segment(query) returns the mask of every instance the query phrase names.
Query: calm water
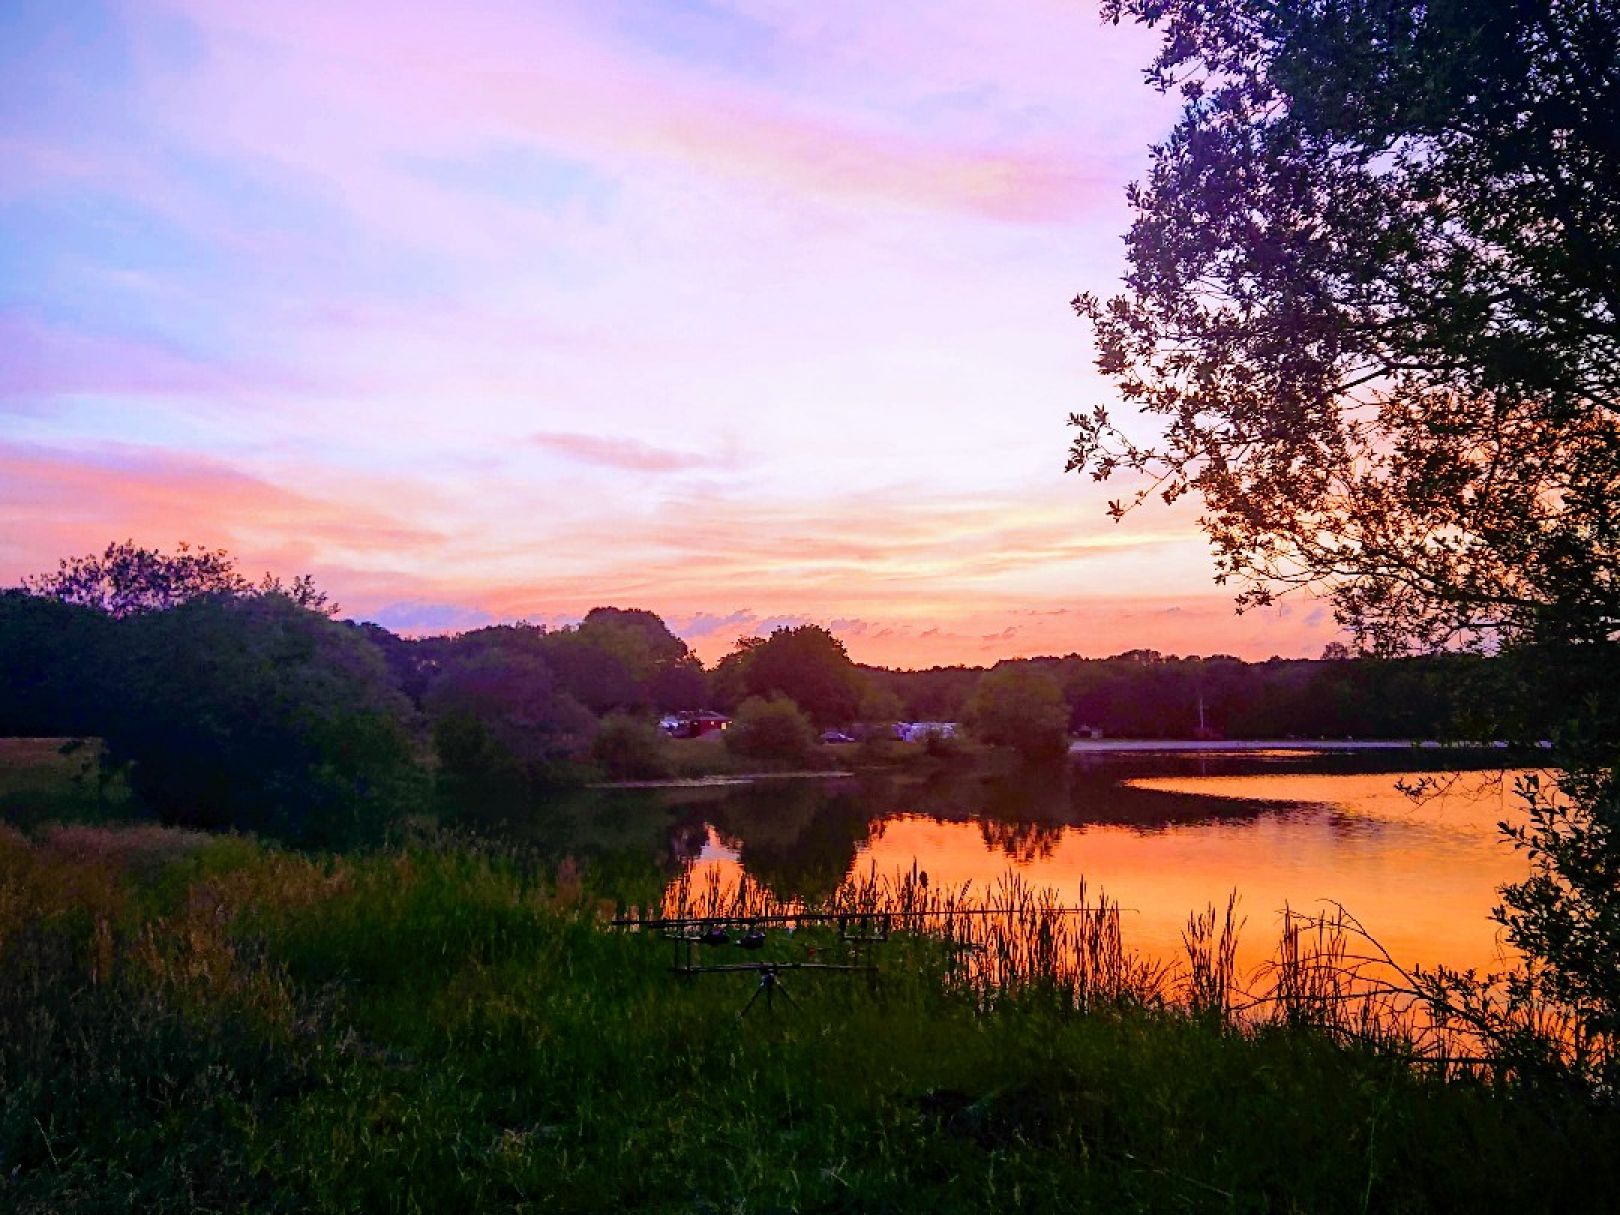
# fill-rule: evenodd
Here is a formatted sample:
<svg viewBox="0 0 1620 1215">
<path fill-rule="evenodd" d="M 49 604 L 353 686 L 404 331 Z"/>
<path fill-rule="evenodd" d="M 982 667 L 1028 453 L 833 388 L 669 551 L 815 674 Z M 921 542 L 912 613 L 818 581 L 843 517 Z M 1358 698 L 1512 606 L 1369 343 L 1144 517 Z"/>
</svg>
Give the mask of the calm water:
<svg viewBox="0 0 1620 1215">
<path fill-rule="evenodd" d="M 670 880 L 684 869 L 729 879 L 743 870 L 786 897 L 824 894 L 855 869 L 889 873 L 919 865 L 936 884 L 986 886 L 1011 869 L 1038 883 L 1074 892 L 1081 877 L 1122 903 L 1127 944 L 1161 955 L 1176 955 L 1187 914 L 1238 890 L 1247 920 L 1240 955 L 1247 966 L 1270 954 L 1283 906 L 1317 910 L 1329 899 L 1343 903 L 1401 962 L 1490 967 L 1502 959 L 1497 929 L 1487 918 L 1498 886 L 1525 874 L 1525 860 L 1500 839 L 1496 823 L 1519 815 L 1509 780 L 1481 769 L 1459 773 L 1444 795 L 1417 805 L 1395 789 L 1396 779 L 1421 767 L 1466 766 L 1470 757 L 1401 751 L 1328 755 L 1278 752 L 1086 755 L 1058 773 L 1011 778 L 851 778 L 602 794 L 576 812 L 572 852 L 629 863 L 637 854 Z"/>
</svg>

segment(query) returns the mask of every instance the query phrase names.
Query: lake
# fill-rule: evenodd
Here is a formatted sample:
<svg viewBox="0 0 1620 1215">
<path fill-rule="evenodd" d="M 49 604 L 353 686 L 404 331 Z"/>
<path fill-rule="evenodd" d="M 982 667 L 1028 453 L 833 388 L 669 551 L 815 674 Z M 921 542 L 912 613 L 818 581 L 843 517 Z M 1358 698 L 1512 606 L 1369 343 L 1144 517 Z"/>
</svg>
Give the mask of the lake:
<svg viewBox="0 0 1620 1215">
<path fill-rule="evenodd" d="M 1180 957 L 1180 933 L 1189 913 L 1238 892 L 1246 922 L 1238 956 L 1245 969 L 1271 954 L 1284 906 L 1311 912 L 1341 902 L 1400 962 L 1490 968 L 1504 961 L 1498 928 L 1488 919 L 1499 885 L 1525 876 L 1527 861 L 1501 838 L 1497 822 L 1520 817 L 1510 774 L 1503 778 L 1500 754 L 1421 751 L 1408 748 L 1323 753 L 1292 748 L 1087 751 L 1056 772 L 982 777 L 943 772 L 921 777 L 887 774 L 599 794 L 575 816 L 570 850 L 588 858 L 643 849 L 671 880 L 683 871 L 728 882 L 744 871 L 783 897 L 814 897 L 831 890 L 851 871 L 891 873 L 919 866 L 934 885 L 986 887 L 1010 870 L 1073 898 L 1081 878 L 1120 903 L 1126 944 L 1160 957 Z M 1421 774 L 1440 777 L 1444 792 L 1416 803 L 1395 787 Z"/>
</svg>

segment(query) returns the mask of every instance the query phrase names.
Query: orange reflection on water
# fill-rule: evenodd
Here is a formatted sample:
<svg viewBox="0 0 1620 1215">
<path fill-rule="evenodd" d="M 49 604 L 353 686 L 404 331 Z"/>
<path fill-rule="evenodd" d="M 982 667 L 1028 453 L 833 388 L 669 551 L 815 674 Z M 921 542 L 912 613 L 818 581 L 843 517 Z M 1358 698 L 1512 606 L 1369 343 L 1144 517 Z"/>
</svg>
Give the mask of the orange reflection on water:
<svg viewBox="0 0 1620 1215">
<path fill-rule="evenodd" d="M 1297 911 L 1323 911 L 1325 899 L 1343 903 L 1400 963 L 1495 969 L 1505 958 L 1497 926 L 1488 919 L 1499 885 L 1524 877 L 1527 861 L 1500 837 L 1497 822 L 1519 817 L 1511 781 L 1465 773 L 1444 795 L 1416 805 L 1394 787 L 1401 774 L 1146 777 L 1126 782 L 1134 788 L 1252 802 L 1253 813 L 1152 826 L 1083 823 L 1045 826 L 1034 840 L 1019 837 L 1018 824 L 945 821 L 905 812 L 882 822 L 857 854 L 856 867 L 891 874 L 917 863 L 935 885 L 986 887 L 1011 867 L 1031 881 L 1073 893 L 1082 877 L 1128 909 L 1123 919 L 1127 945 L 1164 958 L 1181 957 L 1181 932 L 1190 911 L 1223 902 L 1235 887 L 1247 924 L 1240 940 L 1239 963 L 1246 970 L 1271 956 L 1285 905 Z M 713 835 L 693 874 L 701 881 L 710 870 L 724 882 L 739 872 L 736 854 Z"/>
</svg>

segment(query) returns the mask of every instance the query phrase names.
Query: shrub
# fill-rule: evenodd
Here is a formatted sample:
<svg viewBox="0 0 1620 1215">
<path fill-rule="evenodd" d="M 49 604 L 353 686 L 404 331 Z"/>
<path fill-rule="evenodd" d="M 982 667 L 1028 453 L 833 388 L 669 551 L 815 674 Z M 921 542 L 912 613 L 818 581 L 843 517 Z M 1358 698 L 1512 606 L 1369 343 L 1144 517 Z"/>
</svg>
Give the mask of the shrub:
<svg viewBox="0 0 1620 1215">
<path fill-rule="evenodd" d="M 1009 747 L 1028 759 L 1058 756 L 1066 750 L 1068 713 L 1060 688 L 1051 674 L 1041 668 L 1022 663 L 998 666 L 982 676 L 967 703 L 964 716 L 971 731 L 980 740 L 991 745 Z"/>
<path fill-rule="evenodd" d="M 750 697 L 742 703 L 725 737 L 725 744 L 730 752 L 752 758 L 800 763 L 806 762 L 814 750 L 816 738 L 811 722 L 792 700 L 780 697 L 770 698 Z"/>
<path fill-rule="evenodd" d="M 656 779 L 669 775 L 670 767 L 663 739 L 657 727 L 646 721 L 625 715 L 610 715 L 601 724 L 591 747 L 591 757 L 607 776 L 622 779 Z"/>
</svg>

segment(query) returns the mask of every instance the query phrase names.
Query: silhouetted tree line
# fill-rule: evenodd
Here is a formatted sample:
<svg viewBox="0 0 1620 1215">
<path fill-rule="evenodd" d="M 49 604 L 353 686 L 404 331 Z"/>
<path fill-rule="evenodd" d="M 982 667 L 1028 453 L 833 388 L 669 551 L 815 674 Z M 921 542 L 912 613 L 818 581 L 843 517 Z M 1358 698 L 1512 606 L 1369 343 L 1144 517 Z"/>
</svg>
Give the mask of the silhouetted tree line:
<svg viewBox="0 0 1620 1215">
<path fill-rule="evenodd" d="M 1207 735 L 1230 738 L 1340 738 L 1399 739 L 1454 736 L 1461 689 L 1483 678 L 1491 664 L 1473 655 L 1440 655 L 1396 659 L 1340 658 L 1246 662 L 1230 656 L 1180 657 L 1139 649 L 1100 660 L 1072 656 L 1028 659 L 1000 666 L 1027 665 L 1044 669 L 1057 681 L 1068 709 L 1069 730 L 1098 729 L 1111 738 L 1190 739 L 1199 736 L 1200 716 Z M 869 674 L 898 698 L 909 720 L 960 720 L 986 672 L 974 667 L 944 667 L 918 671 L 869 670 Z"/>
<path fill-rule="evenodd" d="M 737 754 L 800 763 L 811 757 L 815 728 L 912 720 L 964 721 L 982 741 L 1037 756 L 1061 753 L 1067 732 L 1089 726 L 1112 736 L 1185 739 L 1198 733 L 1200 702 L 1206 733 L 1213 736 L 1408 737 L 1445 734 L 1459 686 L 1491 665 L 1476 657 L 1245 663 L 1229 657 L 1177 658 L 1140 650 L 1108 659 L 1049 658 L 915 672 L 857 667 L 834 635 L 815 624 L 777 630 L 768 638 L 745 638 L 709 671 L 651 611 L 598 607 L 574 627 L 555 629 L 521 623 L 411 640 L 375 624 L 344 622 L 310 581 L 244 580 L 226 554 L 205 549 L 163 554 L 125 543 L 0 594 L 0 735 L 102 737 L 106 763 L 124 768 L 142 804 L 165 821 L 196 827 L 249 829 L 300 843 L 328 845 L 378 838 L 405 815 L 432 805 L 514 807 L 595 771 L 637 777 L 662 775 L 664 763 L 653 715 L 710 706 L 738 713 Z"/>
</svg>

